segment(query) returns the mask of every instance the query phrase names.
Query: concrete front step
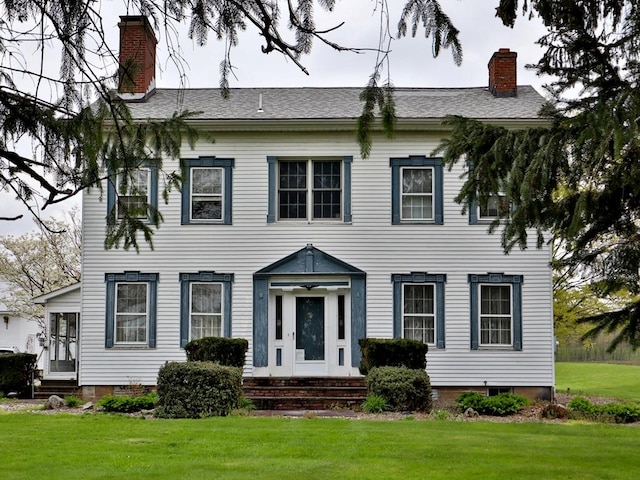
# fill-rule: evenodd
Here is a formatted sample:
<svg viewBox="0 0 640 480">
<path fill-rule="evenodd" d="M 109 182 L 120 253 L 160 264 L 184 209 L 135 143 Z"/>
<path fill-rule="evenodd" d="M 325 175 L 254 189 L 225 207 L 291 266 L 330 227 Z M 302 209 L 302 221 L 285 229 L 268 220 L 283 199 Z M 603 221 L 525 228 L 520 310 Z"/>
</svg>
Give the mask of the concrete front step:
<svg viewBox="0 0 640 480">
<path fill-rule="evenodd" d="M 359 407 L 365 399 L 367 394 L 364 378 L 360 377 L 253 377 L 244 379 L 243 384 L 244 395 L 251 400 L 256 408 L 262 410 L 312 410 L 335 409 L 351 409 Z"/>
</svg>

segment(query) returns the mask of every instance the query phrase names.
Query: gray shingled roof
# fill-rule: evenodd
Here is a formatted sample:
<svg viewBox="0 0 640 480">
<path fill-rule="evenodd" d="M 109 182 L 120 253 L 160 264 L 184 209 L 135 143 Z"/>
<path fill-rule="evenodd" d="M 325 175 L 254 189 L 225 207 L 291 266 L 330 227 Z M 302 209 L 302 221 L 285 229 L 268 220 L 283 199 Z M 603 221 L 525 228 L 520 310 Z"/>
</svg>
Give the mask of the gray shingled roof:
<svg viewBox="0 0 640 480">
<path fill-rule="evenodd" d="M 163 118 L 180 109 L 203 112 L 196 118 L 206 120 L 278 120 L 291 119 L 310 120 L 358 118 L 362 111 L 362 103 L 359 99 L 362 88 L 244 88 L 230 90 L 230 99 L 222 99 L 219 89 L 157 89 L 153 95 L 144 102 L 129 104 L 134 118 Z M 518 86 L 518 96 L 510 98 L 497 98 L 492 96 L 485 87 L 469 88 L 397 88 L 395 94 L 397 115 L 398 119 L 436 119 L 451 115 L 482 119 L 534 119 L 545 100 L 532 86 Z M 262 98 L 262 112 L 258 111 L 260 94 Z"/>
</svg>

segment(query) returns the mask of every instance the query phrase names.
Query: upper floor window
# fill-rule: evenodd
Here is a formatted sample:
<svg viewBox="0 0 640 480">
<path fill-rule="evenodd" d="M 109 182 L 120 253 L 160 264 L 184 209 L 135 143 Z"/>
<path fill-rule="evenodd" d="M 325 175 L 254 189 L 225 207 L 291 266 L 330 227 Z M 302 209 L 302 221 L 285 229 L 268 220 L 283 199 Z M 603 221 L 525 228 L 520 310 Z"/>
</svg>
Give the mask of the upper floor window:
<svg viewBox="0 0 640 480">
<path fill-rule="evenodd" d="M 443 224 L 443 173 L 442 160 L 438 158 L 429 158 L 422 156 L 413 156 L 405 158 L 390 158 L 392 189 L 392 224 L 409 223 L 428 223 Z"/>
<path fill-rule="evenodd" d="M 201 157 L 196 159 L 182 159 L 185 170 L 185 175 L 182 193 L 182 210 L 181 215 L 183 224 L 196 223 L 204 223 L 209 224 L 214 223 L 231 224 L 232 184 L 232 171 L 234 164 L 233 159 L 221 159 L 214 157 Z"/>
<path fill-rule="evenodd" d="M 509 210 L 509 203 L 505 195 L 501 194 L 490 195 L 486 202 L 479 203 L 473 202 L 470 207 L 470 224 L 490 223 L 506 214 Z"/>
<path fill-rule="evenodd" d="M 446 281 L 446 275 L 420 272 L 414 272 L 407 274 L 392 274 L 393 291 L 394 337 L 400 337 L 420 341 L 439 348 L 445 348 L 444 315 L 444 285 Z"/>
<path fill-rule="evenodd" d="M 181 347 L 185 346 L 189 341 L 211 336 L 220 337 L 224 336 L 229 337 L 231 333 L 231 286 L 234 275 L 203 271 L 196 273 L 180 273 L 181 293 L 181 306 L 180 339 Z"/>
<path fill-rule="evenodd" d="M 522 276 L 497 273 L 482 275 L 470 275 L 469 279 L 471 291 L 471 348 L 510 346 L 515 350 L 522 350 L 522 326 L 521 301 Z"/>
<path fill-rule="evenodd" d="M 278 221 L 351 221 L 351 169 L 352 157 L 312 159 L 301 159 L 268 157 L 269 173 L 269 212 L 267 218 L 268 223 Z"/>
<path fill-rule="evenodd" d="M 146 345 L 150 347 L 155 347 L 156 341 L 156 321 L 157 287 L 158 275 L 135 272 L 125 272 L 123 273 L 105 275 L 106 287 L 106 329 L 105 346 L 109 348 L 115 345 Z"/>
<path fill-rule="evenodd" d="M 112 223 L 117 219 L 121 219 L 127 216 L 135 218 L 144 219 L 150 218 L 150 213 L 149 209 L 157 209 L 157 169 L 154 167 L 141 167 L 125 174 L 121 173 L 109 178 L 107 186 L 107 201 L 108 217 Z"/>
</svg>

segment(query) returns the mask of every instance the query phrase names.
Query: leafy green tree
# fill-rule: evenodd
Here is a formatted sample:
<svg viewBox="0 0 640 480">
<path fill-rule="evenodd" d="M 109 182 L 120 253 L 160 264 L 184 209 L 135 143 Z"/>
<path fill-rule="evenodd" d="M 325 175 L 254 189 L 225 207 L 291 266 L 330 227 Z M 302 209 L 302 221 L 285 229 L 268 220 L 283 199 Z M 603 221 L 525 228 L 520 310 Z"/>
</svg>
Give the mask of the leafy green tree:
<svg viewBox="0 0 640 480">
<path fill-rule="evenodd" d="M 64 220 L 42 220 L 44 226 L 37 231 L 16 237 L 12 236 L 0 236 L 0 280 L 7 286 L 5 297 L 0 299 L 10 310 L 26 318 L 36 319 L 44 329 L 44 308 L 40 305 L 34 305 L 31 301 L 34 297 L 48 293 L 80 281 L 81 267 L 81 226 L 78 211 L 73 208 Z"/>
<path fill-rule="evenodd" d="M 582 319 L 596 324 L 587 334 L 592 337 L 604 332 L 615 334 L 610 350 L 623 341 L 635 348 L 640 346 L 640 183 L 640 64 L 639 60 L 640 18 L 639 2 L 635 0 L 556 0 L 524 1 L 524 10 L 541 18 L 549 32 L 538 41 L 546 50 L 535 67 L 538 73 L 551 75 L 554 81 L 547 87 L 554 101 L 542 113 L 549 121 L 549 127 L 512 130 L 463 118 L 447 119 L 454 133 L 438 147 L 449 165 L 464 159 L 473 163 L 457 200 L 464 205 L 473 200 L 483 202 L 492 194 L 505 192 L 513 208 L 502 219 L 502 245 L 507 252 L 516 246 L 526 248 L 531 243 L 540 245 L 550 236 L 560 240 L 566 253 L 557 265 L 587 279 L 591 290 L 606 300 L 622 293 L 629 298 L 624 305 L 616 304 L 614 310 Z M 514 8 L 520 1 L 501 1 L 498 12 L 507 24 L 512 24 L 516 17 Z M 532 242 L 529 236 L 532 231 L 536 233 Z"/>
<path fill-rule="evenodd" d="M 104 9 L 118 8 L 97 0 L 70 0 L 63 2 L 36 0 L 12 0 L 0 2 L 0 190 L 11 192 L 37 220 L 48 206 L 64 201 L 85 189 L 100 188 L 107 175 L 124 192 L 136 196 L 134 174 L 141 165 L 153 166 L 162 173 L 164 199 L 172 188 L 180 188 L 182 172 L 162 171 L 162 158 L 176 158 L 184 141 L 194 144 L 197 134 L 188 122 L 194 112 L 181 111 L 165 121 L 133 121 L 126 106 L 114 93 L 119 78 L 125 86 L 138 65 L 120 64 L 105 41 L 103 17 Z M 329 12 L 336 6 L 336 0 L 235 0 L 173 1 L 134 0 L 123 2 L 122 11 L 148 16 L 156 31 L 164 34 L 171 58 L 185 82 L 186 77 L 178 33 L 180 24 L 188 24 L 188 37 L 203 46 L 212 37 L 225 43 L 226 49 L 220 64 L 222 92 L 226 94 L 233 69 L 232 52 L 244 30 L 254 28 L 261 36 L 263 53 L 278 53 L 293 61 L 304 73 L 303 57 L 310 52 L 314 43 L 322 43 L 338 51 L 358 52 L 370 49 L 339 45 L 331 41 L 329 33 L 341 24 L 326 30 L 315 25 L 314 14 L 318 9 Z M 457 62 L 462 55 L 455 28 L 435 0 L 408 0 L 401 12 L 397 35 L 415 35 L 421 27 L 431 40 L 434 56 L 443 48 L 451 48 Z M 372 6 L 380 12 L 381 43 L 373 49 L 379 53 L 369 87 L 363 94 L 366 115 L 361 123 L 361 137 L 364 147 L 368 144 L 374 104 L 384 105 L 388 128 L 392 128 L 393 110 L 390 81 L 380 83 L 381 73 L 388 61 L 389 45 L 393 38 L 389 25 L 389 7 L 386 0 L 379 0 Z M 150 222 L 139 221 L 139 214 L 123 205 L 107 233 L 105 247 L 138 248 L 139 235 L 150 244 L 153 232 L 162 220 L 161 211 L 145 205 Z M 60 57 L 59 72 L 48 72 L 45 59 Z M 7 222 L 19 217 L 0 217 Z"/>
</svg>

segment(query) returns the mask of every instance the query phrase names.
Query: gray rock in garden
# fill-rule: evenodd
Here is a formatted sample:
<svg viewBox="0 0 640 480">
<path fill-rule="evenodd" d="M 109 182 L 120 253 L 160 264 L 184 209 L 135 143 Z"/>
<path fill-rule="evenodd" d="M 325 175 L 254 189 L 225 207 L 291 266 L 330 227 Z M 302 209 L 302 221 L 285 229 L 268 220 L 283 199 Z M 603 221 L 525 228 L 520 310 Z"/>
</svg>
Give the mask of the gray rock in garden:
<svg viewBox="0 0 640 480">
<path fill-rule="evenodd" d="M 62 408 L 66 406 L 66 403 L 64 399 L 56 395 L 51 395 L 47 400 L 45 405 L 45 409 L 50 410 L 56 410 Z"/>
<path fill-rule="evenodd" d="M 478 417 L 479 415 L 479 413 L 475 410 L 472 408 L 470 407 L 465 410 L 464 415 L 466 417 L 472 418 L 474 417 Z"/>
<path fill-rule="evenodd" d="M 88 402 L 84 404 L 83 403 L 82 408 L 81 406 L 82 410 L 90 410 L 94 408 L 94 404 L 92 402 Z"/>
</svg>

